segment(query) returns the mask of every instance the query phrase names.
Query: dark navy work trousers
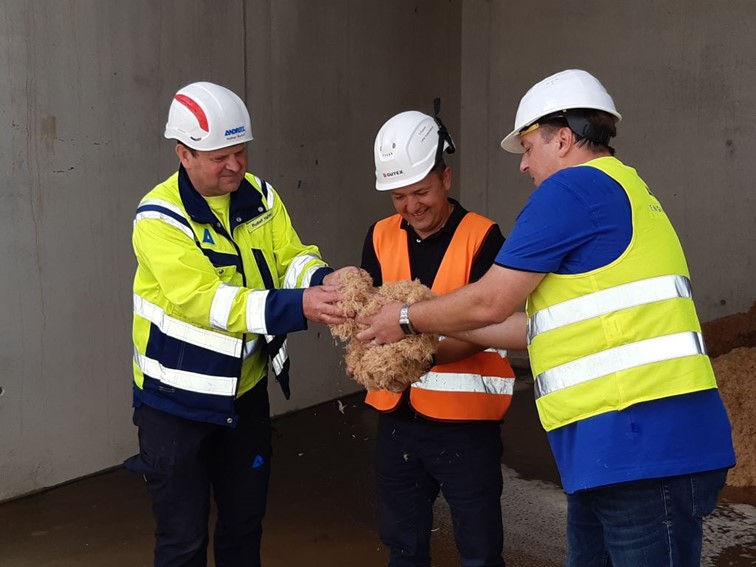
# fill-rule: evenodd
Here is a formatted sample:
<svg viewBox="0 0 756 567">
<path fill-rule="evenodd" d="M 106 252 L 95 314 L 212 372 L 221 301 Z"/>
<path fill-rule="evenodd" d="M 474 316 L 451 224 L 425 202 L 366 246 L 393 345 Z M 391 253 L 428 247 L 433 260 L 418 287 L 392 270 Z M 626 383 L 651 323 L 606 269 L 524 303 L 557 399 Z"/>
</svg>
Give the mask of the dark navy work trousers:
<svg viewBox="0 0 756 567">
<path fill-rule="evenodd" d="M 500 498 L 503 486 L 500 458 L 502 451 L 499 423 L 494 422 L 464 423 L 447 423 L 428 420 L 421 417 L 408 417 L 404 411 L 380 414 L 376 450 L 376 474 L 378 507 L 381 539 L 390 550 L 390 567 L 431 566 L 430 538 L 433 525 L 433 503 L 441 491 L 450 508 L 456 545 L 463 567 L 502 567 L 503 529 Z"/>
<path fill-rule="evenodd" d="M 126 462 L 126 468 L 144 475 L 151 498 L 156 525 L 156 543 L 154 561 L 155 567 L 205 567 L 207 563 L 208 525 L 211 492 L 217 505 L 217 521 L 213 538 L 216 567 L 259 567 L 262 521 L 266 507 L 271 455 L 271 431 L 267 385 L 264 381 L 238 399 L 235 408 L 239 417 L 236 429 L 188 420 L 145 406 L 134 409 L 134 423 L 138 426 L 140 453 Z"/>
</svg>

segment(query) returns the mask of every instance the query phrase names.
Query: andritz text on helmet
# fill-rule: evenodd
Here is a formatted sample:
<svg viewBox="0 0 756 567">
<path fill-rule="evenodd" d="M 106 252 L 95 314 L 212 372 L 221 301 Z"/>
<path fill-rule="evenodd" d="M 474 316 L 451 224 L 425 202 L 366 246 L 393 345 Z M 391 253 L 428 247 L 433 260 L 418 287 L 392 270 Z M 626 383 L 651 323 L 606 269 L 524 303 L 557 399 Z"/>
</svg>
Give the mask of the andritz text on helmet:
<svg viewBox="0 0 756 567">
<path fill-rule="evenodd" d="M 223 135 L 227 137 L 245 133 L 246 131 L 244 126 L 243 125 L 235 128 L 229 129 L 228 128 Z"/>
</svg>

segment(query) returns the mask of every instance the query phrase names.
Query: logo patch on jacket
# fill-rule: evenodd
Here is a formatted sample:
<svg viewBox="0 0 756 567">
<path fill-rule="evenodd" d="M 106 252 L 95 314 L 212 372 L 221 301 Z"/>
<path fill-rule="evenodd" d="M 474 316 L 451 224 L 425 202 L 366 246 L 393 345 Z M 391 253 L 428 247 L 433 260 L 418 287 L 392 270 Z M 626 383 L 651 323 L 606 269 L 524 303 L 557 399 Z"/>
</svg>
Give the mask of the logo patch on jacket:
<svg viewBox="0 0 756 567">
<path fill-rule="evenodd" d="M 207 227 L 204 230 L 203 239 L 203 243 L 215 244 L 214 240 L 210 231 Z"/>
</svg>

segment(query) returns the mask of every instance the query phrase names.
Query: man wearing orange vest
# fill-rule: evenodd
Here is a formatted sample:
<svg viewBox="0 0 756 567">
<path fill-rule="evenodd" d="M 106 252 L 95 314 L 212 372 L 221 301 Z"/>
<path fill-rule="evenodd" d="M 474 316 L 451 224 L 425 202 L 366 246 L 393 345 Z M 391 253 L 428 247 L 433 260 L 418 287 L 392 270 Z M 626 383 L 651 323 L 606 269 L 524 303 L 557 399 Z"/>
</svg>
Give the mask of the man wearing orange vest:
<svg viewBox="0 0 756 567">
<path fill-rule="evenodd" d="M 458 291 L 404 308 L 399 302 L 386 305 L 357 338 L 386 343 L 404 338 L 403 326 L 418 332 L 464 333 L 465 339 L 474 339 L 475 328 L 502 321 L 527 298 L 527 336 L 538 413 L 549 439 L 567 497 L 567 567 L 654 567 L 699 566 L 702 553 L 702 519 L 713 511 L 729 468 L 735 463 L 730 425 L 703 342 L 691 289 L 690 275 L 681 243 L 659 200 L 635 170 L 618 160 L 610 143 L 621 117 L 611 97 L 597 78 L 580 69 L 569 69 L 541 80 L 523 96 L 516 114 L 514 128 L 501 142 L 503 150 L 521 154 L 520 171 L 530 176 L 536 187 L 487 275 Z M 506 346 L 506 340 L 492 342 L 490 328 L 485 343 Z"/>
<path fill-rule="evenodd" d="M 430 541 L 434 501 L 441 490 L 450 507 L 462 566 L 502 567 L 503 531 L 500 501 L 502 489 L 500 422 L 510 405 L 514 381 L 513 370 L 502 352 L 451 340 L 442 341 L 438 362 L 419 381 L 399 395 L 385 390 L 369 392 L 365 401 L 380 412 L 376 452 L 377 496 L 381 538 L 390 550 L 390 566 L 430 566 Z M 375 142 L 376 190 L 389 192 L 397 213 L 374 224 L 368 231 L 362 254 L 362 267 L 372 276 L 375 287 L 391 281 L 418 279 L 440 295 L 479 279 L 489 268 L 504 240 L 499 228 L 493 221 L 468 211 L 449 196 L 453 175 L 443 159 L 443 153 L 454 153 L 454 143 L 440 119 L 412 110 L 395 115 L 381 127 Z"/>
</svg>

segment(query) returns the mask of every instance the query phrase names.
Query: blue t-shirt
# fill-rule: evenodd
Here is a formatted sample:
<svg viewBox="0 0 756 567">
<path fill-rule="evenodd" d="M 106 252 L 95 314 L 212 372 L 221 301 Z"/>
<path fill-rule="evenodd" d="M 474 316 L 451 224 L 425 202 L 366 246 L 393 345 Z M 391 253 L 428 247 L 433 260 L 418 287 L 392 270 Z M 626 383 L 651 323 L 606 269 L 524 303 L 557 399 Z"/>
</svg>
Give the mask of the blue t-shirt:
<svg viewBox="0 0 756 567">
<path fill-rule="evenodd" d="M 704 391 L 636 404 L 624 410 L 604 413 L 551 431 L 548 435 L 565 491 L 571 493 L 585 489 L 634 480 L 664 477 L 729 467 L 735 463 L 729 420 L 717 388 Z M 574 274 L 587 272 L 608 264 L 620 256 L 628 246 L 632 235 L 631 209 L 628 197 L 620 185 L 600 170 L 590 167 L 576 167 L 561 170 L 546 180 L 534 191 L 497 256 L 496 263 L 507 268 L 541 273 Z"/>
</svg>

